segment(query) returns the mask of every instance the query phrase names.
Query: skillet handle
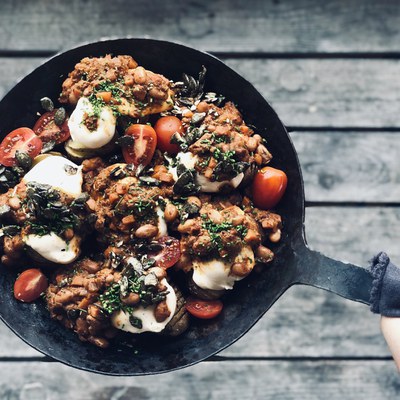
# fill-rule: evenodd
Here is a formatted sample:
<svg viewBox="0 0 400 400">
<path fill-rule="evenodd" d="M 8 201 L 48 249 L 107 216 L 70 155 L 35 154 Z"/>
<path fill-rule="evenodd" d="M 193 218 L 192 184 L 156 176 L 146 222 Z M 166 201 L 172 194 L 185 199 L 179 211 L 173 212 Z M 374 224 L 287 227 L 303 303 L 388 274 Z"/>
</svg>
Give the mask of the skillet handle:
<svg viewBox="0 0 400 400">
<path fill-rule="evenodd" d="M 299 268 L 298 281 L 295 283 L 309 285 L 329 291 L 348 299 L 370 305 L 370 294 L 372 286 L 373 278 L 370 271 L 364 268 L 332 259 L 320 253 L 304 247 L 304 250 L 297 254 L 299 256 L 297 264 Z"/>
</svg>

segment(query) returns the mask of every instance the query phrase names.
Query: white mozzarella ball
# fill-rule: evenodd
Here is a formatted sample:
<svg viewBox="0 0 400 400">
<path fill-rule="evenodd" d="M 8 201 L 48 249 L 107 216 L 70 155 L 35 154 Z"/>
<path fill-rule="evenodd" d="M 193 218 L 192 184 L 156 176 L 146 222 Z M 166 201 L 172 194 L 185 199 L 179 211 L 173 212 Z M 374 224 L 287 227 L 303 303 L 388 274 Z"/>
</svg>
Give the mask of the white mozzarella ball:
<svg viewBox="0 0 400 400">
<path fill-rule="evenodd" d="M 77 259 L 80 253 L 80 239 L 75 236 L 68 242 L 67 242 L 52 231 L 48 234 L 40 236 L 34 234 L 24 235 L 22 238 L 24 243 L 45 259 L 58 264 L 69 264 Z"/>
<path fill-rule="evenodd" d="M 141 306 L 136 307 L 131 314 L 121 310 L 116 312 L 112 316 L 112 325 L 116 328 L 124 331 L 133 333 L 154 332 L 161 332 L 173 317 L 175 313 L 176 309 L 177 300 L 175 292 L 171 285 L 170 286 L 165 277 L 161 282 L 167 289 L 168 293 L 166 297 L 166 301 L 168 308 L 170 311 L 170 316 L 161 322 L 157 322 L 154 315 L 155 305 L 145 307 Z M 142 323 L 142 328 L 138 328 L 132 325 L 129 319 L 132 316 L 140 319 Z"/>
<path fill-rule="evenodd" d="M 89 115 L 92 115 L 94 111 L 93 106 L 87 98 L 81 97 L 78 102 L 68 121 L 68 125 L 73 142 L 76 142 L 76 145 L 82 148 L 93 149 L 97 149 L 102 147 L 111 141 L 115 134 L 116 124 L 116 118 L 111 108 L 107 106 L 102 107 L 97 122 L 97 129 L 90 131 L 84 123 L 85 118 Z"/>
<path fill-rule="evenodd" d="M 42 184 L 46 184 L 71 196 L 76 198 L 81 194 L 83 178 L 82 173 L 82 166 L 79 166 L 67 159 L 60 156 L 48 156 L 33 167 L 23 178 L 23 182 L 27 183 L 32 182 L 36 182 Z"/>
</svg>

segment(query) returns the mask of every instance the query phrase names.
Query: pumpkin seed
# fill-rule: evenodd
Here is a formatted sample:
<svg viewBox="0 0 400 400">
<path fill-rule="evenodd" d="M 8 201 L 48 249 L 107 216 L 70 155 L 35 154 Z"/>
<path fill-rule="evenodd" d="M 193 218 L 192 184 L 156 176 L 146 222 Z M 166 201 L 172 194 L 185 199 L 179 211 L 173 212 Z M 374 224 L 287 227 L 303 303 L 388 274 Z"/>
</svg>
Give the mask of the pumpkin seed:
<svg viewBox="0 0 400 400">
<path fill-rule="evenodd" d="M 78 171 L 78 168 L 70 165 L 69 164 L 65 164 L 64 167 L 64 171 L 65 171 L 67 175 L 76 175 Z"/>
<path fill-rule="evenodd" d="M 16 149 L 15 156 L 17 164 L 17 165 L 25 169 L 29 169 L 30 168 L 32 164 L 32 160 L 29 155 L 25 152 L 24 152 L 17 150 Z"/>
<path fill-rule="evenodd" d="M 40 101 L 42 107 L 45 111 L 50 112 L 54 110 L 54 104 L 52 100 L 48 97 L 43 97 Z"/>
<path fill-rule="evenodd" d="M 0 218 L 1 218 L 7 215 L 10 211 L 11 210 L 9 206 L 5 204 L 1 206 L 0 207 Z"/>
<path fill-rule="evenodd" d="M 132 315 L 129 316 L 129 321 L 132 326 L 138 329 L 141 329 L 143 326 L 142 321 L 141 319 L 136 317 Z"/>
<path fill-rule="evenodd" d="M 161 182 L 158 180 L 154 178 L 147 176 L 143 176 L 139 177 L 139 183 L 140 185 L 151 186 L 160 186 Z"/>
<path fill-rule="evenodd" d="M 49 152 L 55 147 L 56 143 L 56 141 L 55 140 L 51 140 L 45 143 L 44 143 L 42 148 L 41 153 L 42 154 Z"/>
<path fill-rule="evenodd" d="M 174 193 L 180 195 L 189 195 L 197 193 L 200 189 L 200 188 L 195 182 L 195 178 L 193 173 L 191 170 L 187 170 L 181 174 L 178 178 L 178 179 L 174 185 L 173 188 Z"/>
<path fill-rule="evenodd" d="M 206 113 L 204 112 L 200 113 L 194 113 L 191 119 L 191 123 L 194 125 L 198 125 L 202 123 L 204 120 L 206 116 Z"/>
<path fill-rule="evenodd" d="M 20 232 L 21 228 L 20 226 L 14 225 L 10 225 L 2 228 L 2 231 L 4 235 L 9 236 L 14 236 L 18 234 Z"/>
<path fill-rule="evenodd" d="M 188 147 L 188 145 L 184 137 L 183 137 L 177 132 L 176 132 L 171 136 L 170 141 L 171 142 L 169 143 L 178 145 L 183 152 L 187 151 Z"/>
<path fill-rule="evenodd" d="M 163 250 L 164 246 L 157 242 L 150 242 L 146 247 L 147 252 L 150 253 L 157 253 Z"/>
<path fill-rule="evenodd" d="M 131 146 L 134 144 L 135 140 L 133 136 L 127 135 L 123 135 L 116 140 L 116 144 L 121 146 L 122 147 L 126 147 Z"/>
<path fill-rule="evenodd" d="M 199 76 L 197 80 L 193 77 L 189 75 L 185 74 L 182 75 L 182 82 L 177 82 L 174 87 L 178 89 L 177 98 L 177 102 L 186 105 L 192 105 L 196 100 L 200 99 L 203 94 L 204 85 L 206 72 L 206 68 L 202 65 L 202 70 L 200 71 Z"/>
<path fill-rule="evenodd" d="M 54 121 L 56 125 L 60 127 L 64 122 L 66 118 L 66 112 L 64 108 L 63 107 L 59 107 L 61 108 L 58 108 L 54 115 Z"/>
<path fill-rule="evenodd" d="M 144 270 L 146 270 L 154 266 L 156 262 L 157 261 L 153 258 L 148 258 L 146 254 L 145 256 L 143 256 L 141 260 Z"/>
<path fill-rule="evenodd" d="M 126 172 L 121 167 L 117 166 L 110 172 L 110 173 L 109 177 L 112 179 L 121 179 L 125 177 L 126 177 Z"/>
</svg>

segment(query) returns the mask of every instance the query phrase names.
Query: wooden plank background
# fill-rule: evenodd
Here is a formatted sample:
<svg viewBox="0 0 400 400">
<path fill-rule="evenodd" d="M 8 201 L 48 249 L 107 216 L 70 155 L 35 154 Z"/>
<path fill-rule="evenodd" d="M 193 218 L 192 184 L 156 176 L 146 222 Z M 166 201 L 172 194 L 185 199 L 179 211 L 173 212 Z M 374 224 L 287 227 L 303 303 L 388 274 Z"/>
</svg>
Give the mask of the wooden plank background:
<svg viewBox="0 0 400 400">
<path fill-rule="evenodd" d="M 386 250 L 395 262 L 400 263 L 400 120 L 399 116 L 400 84 L 400 8 L 397 1 L 356 0 L 321 2 L 317 0 L 260 1 L 254 0 L 178 1 L 172 2 L 138 0 L 134 2 L 95 0 L 78 1 L 38 0 L 34 2 L 3 0 L 0 4 L 0 98 L 20 79 L 56 51 L 104 37 L 150 37 L 178 41 L 216 54 L 249 80 L 273 106 L 289 128 L 302 165 L 308 207 L 306 211 L 306 234 L 310 246 L 329 256 L 366 266 L 371 256 L 381 250 Z M 249 333 L 215 359 L 190 368 L 157 377 L 127 378 L 104 377 L 78 371 L 56 363 L 43 361 L 42 356 L 15 337 L 4 325 L 0 324 L 0 399 L 151 399 L 161 397 L 179 399 L 218 399 L 225 396 L 234 399 L 396 399 L 400 391 L 397 373 L 379 329 L 379 317 L 372 315 L 367 307 L 312 288 L 292 287 Z"/>
</svg>

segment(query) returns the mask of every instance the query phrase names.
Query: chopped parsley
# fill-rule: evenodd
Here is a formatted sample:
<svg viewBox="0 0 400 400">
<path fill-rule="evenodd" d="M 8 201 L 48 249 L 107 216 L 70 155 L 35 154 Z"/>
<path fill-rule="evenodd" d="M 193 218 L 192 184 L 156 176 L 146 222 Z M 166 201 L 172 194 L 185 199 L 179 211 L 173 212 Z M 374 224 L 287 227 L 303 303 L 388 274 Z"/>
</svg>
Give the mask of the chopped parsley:
<svg viewBox="0 0 400 400">
<path fill-rule="evenodd" d="M 117 105 L 111 103 L 107 104 L 100 96 L 96 95 L 101 92 L 111 92 L 112 98 L 119 102 L 120 102 L 122 96 L 127 97 L 127 95 L 123 89 L 117 84 L 109 81 L 103 81 L 97 85 L 92 94 L 87 98 L 92 105 L 93 111 L 87 115 L 92 118 L 90 121 L 92 128 L 94 124 L 93 119 L 99 119 L 102 111 L 105 106 L 110 107 L 116 117 L 121 116 Z"/>
<path fill-rule="evenodd" d="M 212 177 L 213 180 L 218 180 L 231 179 L 244 171 L 249 165 L 248 163 L 244 162 L 236 161 L 235 157 L 236 153 L 234 150 L 223 152 L 218 148 L 216 148 L 213 153 L 213 156 L 218 162 L 214 169 Z"/>
<path fill-rule="evenodd" d="M 217 224 L 212 221 L 204 214 L 202 214 L 203 224 L 202 222 L 202 227 L 207 230 L 211 240 L 212 247 L 219 252 L 223 250 L 225 246 L 223 241 L 221 237 L 221 233 L 232 229 L 236 230 L 242 240 L 243 240 L 247 233 L 248 229 L 244 225 L 240 225 L 234 226 L 231 222 L 227 221 Z"/>
<path fill-rule="evenodd" d="M 157 218 L 157 214 L 155 210 L 155 203 L 153 200 L 143 199 L 139 198 L 133 205 L 132 208 L 132 212 L 138 221 L 139 220 L 140 222 L 151 221 Z"/>
</svg>

